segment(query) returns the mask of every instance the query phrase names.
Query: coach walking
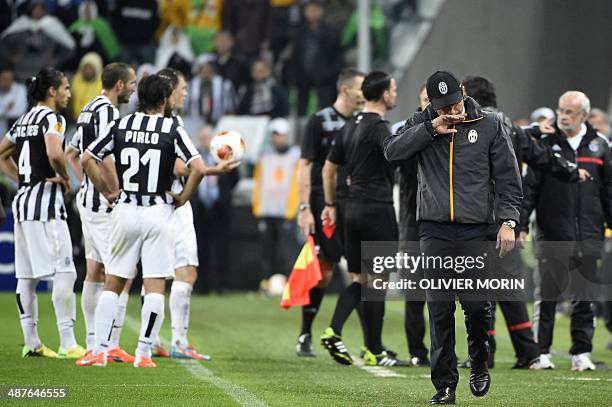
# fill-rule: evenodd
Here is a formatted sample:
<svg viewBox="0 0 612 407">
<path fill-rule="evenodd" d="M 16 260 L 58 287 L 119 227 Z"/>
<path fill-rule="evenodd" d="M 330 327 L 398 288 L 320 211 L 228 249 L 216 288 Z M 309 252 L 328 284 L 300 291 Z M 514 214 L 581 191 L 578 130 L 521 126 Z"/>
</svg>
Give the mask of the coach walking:
<svg viewBox="0 0 612 407">
<path fill-rule="evenodd" d="M 431 103 L 424 111 L 415 113 L 397 133 L 385 141 L 385 157 L 392 162 L 400 162 L 416 157 L 418 162 L 418 220 L 421 246 L 426 255 L 440 255 L 440 241 L 453 248 L 454 254 L 459 255 L 457 242 L 486 240 L 487 229 L 494 223 L 502 225 L 496 238 L 501 257 L 513 249 L 522 196 L 521 181 L 515 155 L 506 130 L 497 115 L 485 112 L 472 98 L 464 96 L 458 80 L 451 72 L 439 71 L 428 77 L 426 88 Z M 431 346 L 431 379 L 437 391 L 430 404 L 454 404 L 458 376 L 455 343 L 454 301 L 433 301 L 429 291 L 427 297 L 430 316 Z M 489 350 L 487 330 L 490 325 L 491 306 L 489 301 L 481 300 L 468 301 L 457 291 L 464 312 L 468 336 L 468 349 L 471 361 L 470 390 L 476 396 L 484 396 L 490 388 L 490 376 L 486 366 Z M 499 199 L 498 205 L 494 205 L 494 197 Z"/>
</svg>

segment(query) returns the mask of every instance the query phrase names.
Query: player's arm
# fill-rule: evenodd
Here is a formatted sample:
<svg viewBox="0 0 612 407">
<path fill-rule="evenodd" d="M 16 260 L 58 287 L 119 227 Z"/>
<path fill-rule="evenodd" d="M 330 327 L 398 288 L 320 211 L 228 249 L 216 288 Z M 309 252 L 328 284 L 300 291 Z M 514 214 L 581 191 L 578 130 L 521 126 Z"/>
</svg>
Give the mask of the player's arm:
<svg viewBox="0 0 612 407">
<path fill-rule="evenodd" d="M 77 178 L 79 182 L 82 181 L 83 175 L 83 171 L 80 162 L 80 152 L 76 149 L 69 146 L 66 151 L 65 156 L 66 160 L 68 163 L 70 168 Z"/>
<path fill-rule="evenodd" d="M 180 207 L 184 205 L 196 191 L 202 179 L 207 173 L 207 168 L 200 156 L 195 156 L 189 163 L 189 173 L 185 184 L 181 193 L 177 194 L 170 192 L 174 199 L 174 203 L 176 207 Z"/>
<path fill-rule="evenodd" d="M 103 176 L 100 163 L 110 156 L 114 148 L 114 126 L 111 124 L 94 142 L 90 144 L 81 156 L 81 164 L 85 172 L 97 189 L 106 197 L 109 202 L 113 202 L 120 192 L 118 185 L 110 185 L 105 180 Z"/>
<path fill-rule="evenodd" d="M 301 231 L 306 236 L 315 232 L 315 224 L 313 215 L 309 204 L 310 200 L 309 200 L 311 189 L 311 179 L 312 161 L 301 157 L 298 162 L 298 173 L 297 177 L 298 181 L 298 186 L 299 208 L 297 220 Z"/>
<path fill-rule="evenodd" d="M 70 186 L 66 163 L 63 148 L 65 125 L 65 119 L 58 115 L 52 114 L 46 119 L 47 123 L 47 130 L 44 137 L 46 153 L 50 164 L 56 175 L 56 176 L 46 180 L 48 181 L 57 183 L 61 185 L 65 194 L 70 193 Z"/>
<path fill-rule="evenodd" d="M 110 191 L 118 191 L 120 187 L 114 159 L 113 155 L 108 155 L 110 156 L 105 157 L 102 161 L 98 163 L 100 170 L 101 176 L 103 180 L 108 187 Z"/>
<path fill-rule="evenodd" d="M 16 147 L 13 143 L 8 137 L 4 137 L 0 143 L 0 171 L 17 183 L 19 182 L 18 171 L 17 166 L 12 157 L 12 155 Z"/>
<path fill-rule="evenodd" d="M 99 164 L 102 178 L 111 191 L 119 191 L 119 182 L 115 164 L 115 160 L 113 154 L 108 154 Z M 99 132 L 98 137 L 99 138 L 110 132 L 112 126 L 120 117 L 119 110 L 113 106 L 107 106 L 97 111 L 98 125 Z"/>
<path fill-rule="evenodd" d="M 189 168 L 185 163 L 184 161 L 179 158 L 178 157 L 175 161 L 174 168 L 173 173 L 174 171 L 174 175 L 178 177 L 185 176 L 185 177 L 189 175 Z"/>
<path fill-rule="evenodd" d="M 322 172 L 324 194 L 325 206 L 322 212 L 321 217 L 322 220 L 329 219 L 331 224 L 335 224 L 336 216 L 335 210 L 336 200 L 337 174 L 338 165 L 329 160 L 326 160 Z"/>
</svg>

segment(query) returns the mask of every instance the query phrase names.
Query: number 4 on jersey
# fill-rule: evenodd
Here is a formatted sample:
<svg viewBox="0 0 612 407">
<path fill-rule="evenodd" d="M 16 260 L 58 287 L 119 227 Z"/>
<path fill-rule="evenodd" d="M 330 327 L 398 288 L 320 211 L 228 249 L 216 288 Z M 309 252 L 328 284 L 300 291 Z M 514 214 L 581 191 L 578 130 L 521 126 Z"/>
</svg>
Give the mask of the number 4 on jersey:
<svg viewBox="0 0 612 407">
<path fill-rule="evenodd" d="M 30 151 L 29 140 L 26 140 L 23 144 L 19 157 L 18 162 L 18 171 L 19 175 L 23 176 L 23 181 L 28 184 L 30 181 L 32 170 L 30 160 Z"/>
</svg>

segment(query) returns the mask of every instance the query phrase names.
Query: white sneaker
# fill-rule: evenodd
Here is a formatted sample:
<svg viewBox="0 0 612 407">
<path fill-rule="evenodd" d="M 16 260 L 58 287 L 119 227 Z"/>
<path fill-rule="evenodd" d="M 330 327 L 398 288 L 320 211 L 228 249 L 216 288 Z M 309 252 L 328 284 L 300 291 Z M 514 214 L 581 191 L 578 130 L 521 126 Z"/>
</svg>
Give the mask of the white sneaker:
<svg viewBox="0 0 612 407">
<path fill-rule="evenodd" d="M 554 369 L 555 367 L 551 360 L 551 355 L 549 354 L 541 354 L 539 357 L 538 361 L 537 361 L 533 363 L 529 366 L 529 369 L 537 370 L 550 369 Z"/>
<path fill-rule="evenodd" d="M 571 360 L 571 371 L 580 371 L 595 370 L 596 368 L 595 364 L 591 361 L 589 352 L 576 355 L 572 355 Z"/>
</svg>

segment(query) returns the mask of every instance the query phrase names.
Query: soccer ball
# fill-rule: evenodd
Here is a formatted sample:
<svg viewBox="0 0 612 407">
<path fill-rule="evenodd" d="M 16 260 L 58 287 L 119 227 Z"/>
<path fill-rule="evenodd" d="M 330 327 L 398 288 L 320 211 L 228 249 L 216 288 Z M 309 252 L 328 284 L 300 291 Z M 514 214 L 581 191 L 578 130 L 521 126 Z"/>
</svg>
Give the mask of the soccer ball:
<svg viewBox="0 0 612 407">
<path fill-rule="evenodd" d="M 230 130 L 225 130 L 220 132 L 212 138 L 210 145 L 210 151 L 214 159 L 218 163 L 228 161 L 237 161 L 241 160 L 244 154 L 246 147 L 245 143 L 241 134 L 236 131 Z"/>
<path fill-rule="evenodd" d="M 279 296 L 283 294 L 285 286 L 287 282 L 287 278 L 281 274 L 274 274 L 269 278 L 268 283 L 267 294 L 271 296 Z"/>
</svg>

